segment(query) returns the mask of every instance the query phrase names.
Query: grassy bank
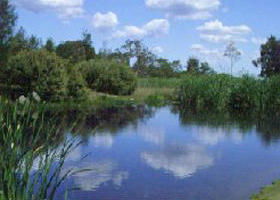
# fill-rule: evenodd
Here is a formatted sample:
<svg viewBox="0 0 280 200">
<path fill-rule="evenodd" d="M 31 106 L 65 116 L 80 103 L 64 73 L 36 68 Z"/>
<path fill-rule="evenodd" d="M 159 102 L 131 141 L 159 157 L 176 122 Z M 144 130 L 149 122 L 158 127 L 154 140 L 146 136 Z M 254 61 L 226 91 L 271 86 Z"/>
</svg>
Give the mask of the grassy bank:
<svg viewBox="0 0 280 200">
<path fill-rule="evenodd" d="M 210 75 L 208 76 L 188 76 L 184 78 L 176 93 L 177 95 L 178 104 L 184 108 L 194 109 L 201 110 L 199 109 L 208 110 L 217 110 L 221 111 L 225 110 L 229 110 L 245 112 L 250 111 L 265 112 L 271 110 L 278 113 L 280 110 L 280 77 L 273 77 L 269 79 L 261 79 L 249 76 L 237 77 L 233 77 L 226 75 Z"/>
<path fill-rule="evenodd" d="M 280 198 L 280 181 L 277 181 L 275 182 L 271 185 L 265 187 L 261 190 L 259 194 L 253 195 L 251 198 L 251 200 L 279 200 Z"/>
</svg>

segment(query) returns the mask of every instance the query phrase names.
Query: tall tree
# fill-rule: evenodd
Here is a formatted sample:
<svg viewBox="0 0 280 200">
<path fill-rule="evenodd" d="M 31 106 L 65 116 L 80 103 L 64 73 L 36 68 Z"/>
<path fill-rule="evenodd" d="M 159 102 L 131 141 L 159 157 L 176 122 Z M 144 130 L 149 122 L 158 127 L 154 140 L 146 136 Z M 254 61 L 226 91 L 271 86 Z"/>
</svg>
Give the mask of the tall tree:
<svg viewBox="0 0 280 200">
<path fill-rule="evenodd" d="M 0 53 L 0 65 L 2 65 L 6 62 L 9 50 L 9 43 L 10 39 L 12 36 L 17 17 L 15 13 L 15 9 L 14 8 L 9 0 L 1 0 L 0 3 Z"/>
<path fill-rule="evenodd" d="M 224 56 L 229 58 L 230 59 L 230 63 L 231 75 L 233 74 L 233 68 L 235 63 L 237 62 L 241 55 L 241 53 L 236 47 L 234 42 L 230 42 L 227 46 L 225 52 L 224 51 Z"/>
<path fill-rule="evenodd" d="M 199 73 L 200 72 L 202 74 L 215 74 L 216 73 L 214 69 L 211 68 L 208 62 L 202 62 L 200 65 Z"/>
<path fill-rule="evenodd" d="M 56 49 L 56 53 L 61 57 L 67 59 L 68 59 L 73 63 L 77 63 L 81 61 L 93 59 L 95 56 L 95 51 L 94 47 L 92 47 L 91 35 L 87 33 L 84 33 L 83 36 L 82 40 L 70 41 L 66 41 L 58 45 Z"/>
<path fill-rule="evenodd" d="M 196 58 L 192 58 L 194 57 L 190 58 L 189 59 L 187 63 L 187 72 L 192 73 L 199 73 L 199 60 Z"/>
<path fill-rule="evenodd" d="M 45 49 L 50 52 L 54 52 L 56 47 L 55 46 L 54 42 L 52 38 L 48 38 L 44 46 Z"/>
<path fill-rule="evenodd" d="M 279 76 L 280 72 L 280 40 L 273 36 L 271 36 L 265 44 L 261 45 L 260 59 L 259 57 L 258 59 L 253 61 L 253 64 L 257 67 L 261 67 L 261 74 L 259 74 L 263 77 L 269 77 L 278 74 Z"/>
<path fill-rule="evenodd" d="M 140 76 L 147 76 L 149 72 L 149 67 L 155 62 L 156 58 L 156 57 L 140 40 L 127 40 L 120 50 L 120 52 L 122 52 L 124 56 L 128 61 L 129 62 L 132 58 L 136 58 L 136 60 L 134 64 L 133 63 L 133 68 L 137 73 Z"/>
</svg>

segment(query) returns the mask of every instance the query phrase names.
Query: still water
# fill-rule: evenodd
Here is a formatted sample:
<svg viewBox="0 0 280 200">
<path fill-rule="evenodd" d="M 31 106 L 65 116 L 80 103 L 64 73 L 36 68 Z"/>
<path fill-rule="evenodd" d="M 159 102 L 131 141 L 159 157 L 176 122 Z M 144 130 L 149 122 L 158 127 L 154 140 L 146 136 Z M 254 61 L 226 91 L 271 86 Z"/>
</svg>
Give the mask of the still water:
<svg viewBox="0 0 280 200">
<path fill-rule="evenodd" d="M 110 120 L 102 128 L 80 132 L 77 137 L 84 142 L 70 154 L 64 168 L 89 169 L 91 170 L 71 176 L 62 188 L 77 188 L 68 194 L 69 199 L 78 200 L 203 200 L 246 200 L 254 193 L 258 192 L 259 188 L 280 178 L 280 144 L 278 140 L 278 122 L 248 120 L 241 118 L 236 119 L 226 116 L 204 115 L 183 113 L 168 107 L 153 109 L 138 117 L 126 116 L 129 119 L 111 120 L 114 125 L 110 126 Z M 57 199 L 62 199 L 61 193 Z M 68 133 L 69 137 L 74 134 Z"/>
</svg>

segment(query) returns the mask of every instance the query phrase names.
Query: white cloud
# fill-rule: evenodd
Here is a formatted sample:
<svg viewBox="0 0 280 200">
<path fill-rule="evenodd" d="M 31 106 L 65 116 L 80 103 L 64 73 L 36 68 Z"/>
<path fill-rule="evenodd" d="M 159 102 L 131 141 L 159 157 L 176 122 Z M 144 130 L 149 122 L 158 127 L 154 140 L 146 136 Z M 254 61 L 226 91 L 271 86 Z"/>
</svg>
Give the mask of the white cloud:
<svg viewBox="0 0 280 200">
<path fill-rule="evenodd" d="M 191 46 L 191 50 L 195 51 L 203 55 L 210 56 L 222 56 L 221 50 L 220 52 L 218 49 L 208 49 L 202 45 L 200 44 L 195 44 Z"/>
<path fill-rule="evenodd" d="M 161 151 L 157 152 L 143 152 L 141 155 L 142 159 L 150 166 L 155 169 L 160 170 L 165 170 L 171 173 L 176 177 L 181 178 L 185 178 L 191 176 L 199 170 L 199 169 L 208 167 L 212 165 L 215 160 L 208 155 L 207 155 L 204 148 L 200 146 L 194 145 L 182 146 L 172 145 L 167 147 Z"/>
<path fill-rule="evenodd" d="M 164 52 L 163 48 L 159 46 L 156 46 L 152 48 L 152 52 L 156 54 L 160 54 Z"/>
<path fill-rule="evenodd" d="M 197 30 L 201 31 L 205 33 L 211 33 L 226 34 L 246 34 L 251 32 L 251 28 L 246 25 L 232 26 L 227 26 L 223 25 L 223 23 L 218 20 L 214 20 L 214 21 L 207 22 L 203 24 L 204 25 L 198 27 Z"/>
<path fill-rule="evenodd" d="M 255 45 L 260 45 L 265 43 L 267 40 L 266 38 L 260 38 L 255 37 L 251 38 L 252 43 L 257 44 Z"/>
<path fill-rule="evenodd" d="M 201 26 L 197 27 L 197 30 L 201 32 L 200 35 L 201 38 L 209 42 L 214 42 L 216 43 L 233 41 L 238 42 L 247 42 L 247 40 L 244 36 L 252 32 L 251 28 L 246 25 L 230 26 L 226 26 L 221 22 L 219 20 L 216 20 L 208 22 L 205 23 Z"/>
<path fill-rule="evenodd" d="M 164 12 L 165 12 L 168 17 L 173 17 L 183 19 L 206 19 L 212 16 L 211 12 L 219 8 L 220 4 L 220 0 L 146 0 L 146 5 L 150 8 L 152 8 L 160 10 Z"/>
<path fill-rule="evenodd" d="M 95 191 L 101 186 L 106 183 L 111 184 L 117 187 L 121 187 L 123 181 L 127 179 L 129 174 L 125 171 L 122 171 L 118 170 L 117 166 L 114 162 L 110 161 L 101 161 L 97 162 L 92 162 L 88 163 L 76 164 L 75 167 L 71 166 L 67 166 L 63 171 L 67 171 L 69 168 L 74 170 L 87 169 L 87 171 L 76 174 L 70 177 L 73 178 L 73 179 L 75 186 L 83 191 Z"/>
<path fill-rule="evenodd" d="M 98 12 L 92 18 L 92 24 L 95 29 L 102 31 L 104 31 L 112 29 L 117 26 L 119 22 L 118 23 L 118 18 L 116 14 L 112 12 L 104 13 L 105 14 Z"/>
<path fill-rule="evenodd" d="M 83 15 L 84 11 L 83 7 L 84 3 L 84 0 L 14 0 L 16 4 L 17 5 L 22 7 L 33 12 L 39 13 L 40 12 L 48 11 L 52 11 L 56 13 L 61 18 L 65 20 L 71 18 L 77 17 Z"/>
<path fill-rule="evenodd" d="M 156 37 L 168 34 L 170 26 L 168 20 L 164 19 L 155 19 L 142 26 L 143 27 L 131 26 L 126 26 L 121 30 L 116 31 L 113 35 L 114 38 L 119 38 L 123 37 L 132 38 L 154 37 Z"/>
</svg>

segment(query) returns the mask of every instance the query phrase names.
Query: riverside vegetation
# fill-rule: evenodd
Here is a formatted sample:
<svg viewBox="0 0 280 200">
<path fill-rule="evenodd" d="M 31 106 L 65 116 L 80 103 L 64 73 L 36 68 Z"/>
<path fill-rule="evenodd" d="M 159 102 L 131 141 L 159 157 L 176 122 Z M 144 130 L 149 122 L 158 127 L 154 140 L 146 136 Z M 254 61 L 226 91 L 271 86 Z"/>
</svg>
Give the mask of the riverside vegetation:
<svg viewBox="0 0 280 200">
<path fill-rule="evenodd" d="M 57 45 L 50 38 L 44 43 L 35 36 L 28 36 L 22 27 L 16 31 L 15 23 L 17 18 L 14 9 L 9 0 L 2 0 L 0 4 L 0 35 L 0 95 L 5 99 L 0 102 L 1 139 L 0 174 L 0 199 L 7 200 L 24 199 L 53 199 L 57 189 L 67 175 L 61 176 L 61 172 L 64 161 L 69 151 L 75 146 L 73 142 L 65 143 L 64 148 L 58 152 L 55 145 L 49 146 L 57 132 L 51 123 L 45 125 L 43 114 L 34 115 L 31 111 L 34 99 L 37 105 L 36 109 L 40 109 L 40 105 L 50 108 L 73 109 L 106 108 L 126 106 L 143 103 L 159 106 L 171 102 L 186 110 L 230 111 L 263 113 L 271 111 L 278 115 L 280 111 L 280 46 L 280 41 L 275 37 L 271 36 L 261 47 L 261 57 L 252 63 L 261 68 L 261 77 L 257 78 L 247 75 L 239 77 L 216 73 L 207 62 L 201 62 L 195 58 L 190 58 L 185 67 L 178 60 L 172 61 L 156 56 L 140 41 L 129 40 L 121 47 L 113 51 L 102 49 L 97 53 L 92 43 L 91 35 L 87 31 L 83 33 L 82 39 L 74 41 L 65 41 Z M 274 199 L 263 195 L 270 188 L 261 192 L 261 197 L 256 196 L 255 199 Z M 38 169 L 31 173 L 35 163 L 39 163 Z M 137 58 L 134 64 L 130 64 L 131 58 Z M 40 188 L 35 187 L 35 183 L 40 183 Z M 17 102 L 24 102 L 20 106 Z M 273 185 L 278 188 L 279 183 Z"/>
</svg>

